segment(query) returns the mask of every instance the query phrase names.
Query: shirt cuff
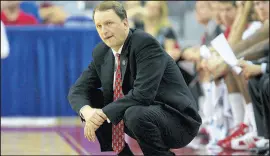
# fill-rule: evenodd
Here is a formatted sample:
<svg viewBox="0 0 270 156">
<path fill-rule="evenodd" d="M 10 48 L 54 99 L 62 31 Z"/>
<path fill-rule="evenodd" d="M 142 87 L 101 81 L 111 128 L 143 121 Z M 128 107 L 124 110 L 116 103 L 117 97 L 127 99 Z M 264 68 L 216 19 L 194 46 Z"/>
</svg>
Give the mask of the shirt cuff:
<svg viewBox="0 0 270 156">
<path fill-rule="evenodd" d="M 82 107 L 79 112 L 81 114 L 79 114 L 81 118 L 85 119 L 82 113 L 81 112 L 82 109 L 88 105 L 86 105 Z"/>
<path fill-rule="evenodd" d="M 261 66 L 261 70 L 264 75 L 266 73 L 267 63 L 262 63 Z"/>
</svg>

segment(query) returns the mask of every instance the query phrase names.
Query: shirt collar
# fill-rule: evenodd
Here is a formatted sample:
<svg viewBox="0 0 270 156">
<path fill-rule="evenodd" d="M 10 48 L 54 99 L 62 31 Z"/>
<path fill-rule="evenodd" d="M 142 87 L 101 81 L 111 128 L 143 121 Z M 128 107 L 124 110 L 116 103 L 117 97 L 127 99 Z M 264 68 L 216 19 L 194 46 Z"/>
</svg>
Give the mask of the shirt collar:
<svg viewBox="0 0 270 156">
<path fill-rule="evenodd" d="M 121 53 L 123 46 L 124 45 L 122 45 L 117 52 L 111 48 L 112 52 L 113 52 L 114 56 L 118 53 L 118 54 L 122 54 Z"/>
</svg>

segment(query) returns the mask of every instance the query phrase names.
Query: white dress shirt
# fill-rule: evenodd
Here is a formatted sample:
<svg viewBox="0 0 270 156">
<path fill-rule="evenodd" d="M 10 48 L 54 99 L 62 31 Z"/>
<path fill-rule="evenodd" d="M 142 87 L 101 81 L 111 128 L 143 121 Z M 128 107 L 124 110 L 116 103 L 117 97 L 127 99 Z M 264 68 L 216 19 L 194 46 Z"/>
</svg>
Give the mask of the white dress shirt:
<svg viewBox="0 0 270 156">
<path fill-rule="evenodd" d="M 115 58 L 114 73 L 113 88 L 114 91 L 115 85 L 116 71 L 116 70 L 118 63 L 118 58 L 116 56 L 117 52 L 119 54 L 121 54 L 121 53 L 123 46 L 123 44 L 116 53 L 116 51 L 111 48 L 112 51 Z M 86 105 L 84 106 L 80 109 L 80 113 L 82 109 L 86 106 L 88 105 Z M 107 119 L 107 122 L 110 123 L 110 121 L 111 120 Z M 83 118 L 83 117 L 82 113 L 80 116 Z"/>
<path fill-rule="evenodd" d="M 6 58 L 9 54 L 9 49 L 10 51 L 9 44 L 6 33 L 5 26 L 1 20 L 1 59 L 2 59 Z"/>
</svg>

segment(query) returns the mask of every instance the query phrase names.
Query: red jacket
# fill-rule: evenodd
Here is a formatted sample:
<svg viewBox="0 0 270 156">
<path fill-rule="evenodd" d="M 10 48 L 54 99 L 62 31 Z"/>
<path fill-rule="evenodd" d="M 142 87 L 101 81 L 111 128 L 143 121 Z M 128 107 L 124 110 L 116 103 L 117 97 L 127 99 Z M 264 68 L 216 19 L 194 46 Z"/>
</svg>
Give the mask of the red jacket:
<svg viewBox="0 0 270 156">
<path fill-rule="evenodd" d="M 6 16 L 4 12 L 2 10 L 1 15 L 1 21 L 6 25 L 34 25 L 38 24 L 38 22 L 36 18 L 32 15 L 26 13 L 22 11 L 20 11 L 20 12 L 17 19 L 14 21 L 9 21 Z"/>
</svg>

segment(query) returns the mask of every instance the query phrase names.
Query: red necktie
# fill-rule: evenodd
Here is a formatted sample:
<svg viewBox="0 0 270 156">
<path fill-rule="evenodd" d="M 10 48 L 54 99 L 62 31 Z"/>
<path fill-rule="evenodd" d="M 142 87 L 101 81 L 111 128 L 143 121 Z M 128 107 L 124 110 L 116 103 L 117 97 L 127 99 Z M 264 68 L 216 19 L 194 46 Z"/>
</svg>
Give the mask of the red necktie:
<svg viewBox="0 0 270 156">
<path fill-rule="evenodd" d="M 124 123 L 122 119 L 117 125 L 113 125 L 112 130 L 112 147 L 114 151 L 118 153 L 121 152 L 125 145 L 124 134 Z M 115 82 L 114 97 L 114 101 L 118 99 L 123 97 L 125 95 L 123 95 L 121 82 L 122 82 L 121 76 L 120 59 L 120 55 L 118 54 L 116 54 L 117 58 L 117 66 L 115 78 Z"/>
</svg>

